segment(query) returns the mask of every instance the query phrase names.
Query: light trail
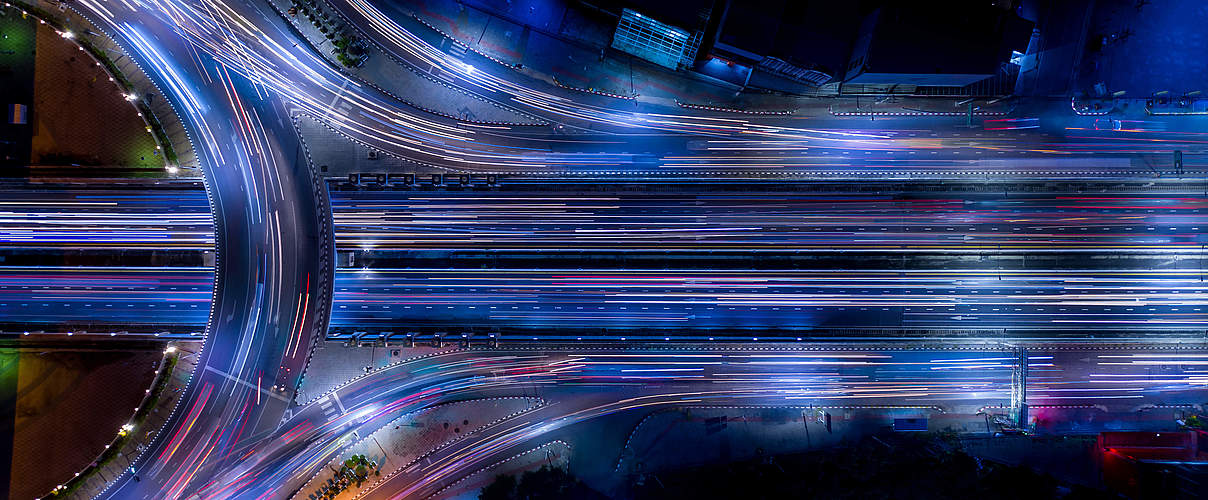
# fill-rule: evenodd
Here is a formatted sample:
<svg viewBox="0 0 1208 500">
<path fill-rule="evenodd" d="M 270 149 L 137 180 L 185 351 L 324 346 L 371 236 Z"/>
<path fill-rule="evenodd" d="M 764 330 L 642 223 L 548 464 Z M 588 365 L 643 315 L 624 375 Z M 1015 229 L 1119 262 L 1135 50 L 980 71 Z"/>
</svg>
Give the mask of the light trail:
<svg viewBox="0 0 1208 500">
<path fill-rule="evenodd" d="M 605 328 L 671 328 L 680 335 L 713 331 L 783 331 L 837 328 L 905 328 L 918 329 L 979 328 L 1073 330 L 1090 328 L 1135 329 L 1139 323 L 1148 329 L 1196 329 L 1208 324 L 1208 299 L 1198 270 L 1115 271 L 1074 269 L 1002 271 L 995 269 L 928 270 L 795 270 L 791 271 L 679 270 L 646 271 L 545 269 L 448 270 L 442 269 L 375 269 L 370 274 L 348 269 L 337 273 L 332 326 L 342 330 L 357 328 L 498 328 L 571 331 Z"/>
<path fill-rule="evenodd" d="M 203 329 L 209 312 L 213 283 L 213 270 L 209 268 L 140 268 L 118 267 L 92 268 L 17 267 L 0 267 L 0 324 L 7 330 L 49 330 L 53 327 L 66 327 L 73 331 L 91 331 L 94 335 L 134 329 L 136 334 L 147 335 L 151 329 L 157 337 L 163 330 L 174 336 L 186 337 Z"/>
<path fill-rule="evenodd" d="M 29 248 L 90 248 L 123 249 L 127 248 L 212 250 L 215 242 L 209 205 L 204 192 L 199 189 L 147 190 L 141 192 L 115 189 L 67 189 L 43 188 L 38 190 L 24 189 L 5 189 L 0 192 L 5 201 L 0 202 L 0 249 Z"/>
<path fill-rule="evenodd" d="M 609 194 L 596 191 L 506 192 L 487 197 L 471 192 L 343 191 L 331 191 L 337 244 L 341 250 L 460 250 L 585 251 L 676 250 L 702 252 L 713 250 L 768 251 L 772 250 L 855 251 L 957 251 L 1100 252 L 1197 253 L 1208 240 L 1208 198 L 1192 195 L 1118 195 L 1114 196 L 1028 195 L 1011 196 L 912 194 L 863 195 L 798 192 L 735 194 L 691 193 Z"/>
</svg>

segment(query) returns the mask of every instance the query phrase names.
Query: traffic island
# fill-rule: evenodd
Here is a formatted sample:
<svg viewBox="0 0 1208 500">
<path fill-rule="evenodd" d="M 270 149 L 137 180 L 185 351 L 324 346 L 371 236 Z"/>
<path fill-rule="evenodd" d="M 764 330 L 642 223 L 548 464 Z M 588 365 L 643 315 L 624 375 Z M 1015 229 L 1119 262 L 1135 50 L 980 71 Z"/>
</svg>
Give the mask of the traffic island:
<svg viewBox="0 0 1208 500">
<path fill-rule="evenodd" d="M 544 402 L 538 398 L 518 397 L 501 397 L 453 402 L 407 413 L 391 421 L 359 441 L 340 444 L 347 447 L 306 483 L 293 498 L 304 499 L 353 499 L 366 495 L 399 476 L 406 480 L 410 468 L 422 460 L 463 439 L 473 439 L 481 432 L 541 406 Z M 328 418 L 339 418 L 343 413 L 336 399 L 325 397 L 316 402 Z M 381 491 L 392 491 L 387 487 Z"/>
</svg>

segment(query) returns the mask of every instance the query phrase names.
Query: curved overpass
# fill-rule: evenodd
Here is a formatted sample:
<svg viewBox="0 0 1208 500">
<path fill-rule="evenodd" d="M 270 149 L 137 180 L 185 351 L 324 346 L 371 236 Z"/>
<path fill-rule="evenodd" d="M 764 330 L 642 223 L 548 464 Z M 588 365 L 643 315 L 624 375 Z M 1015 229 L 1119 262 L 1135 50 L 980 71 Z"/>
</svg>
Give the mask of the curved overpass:
<svg viewBox="0 0 1208 500">
<path fill-rule="evenodd" d="M 405 402 L 390 411 L 424 399 L 424 393 L 458 394 L 445 380 L 397 388 L 414 393 L 383 395 L 293 444 L 277 439 L 308 410 L 293 416 L 287 409 L 315 337 L 323 335 L 330 307 L 331 239 L 326 197 L 291 126 L 292 116 L 315 116 L 346 137 L 422 164 L 451 170 L 539 174 L 604 172 L 644 175 L 671 170 L 694 175 L 722 171 L 743 174 L 768 170 L 768 163 L 788 163 L 785 173 L 808 174 L 826 161 L 787 157 L 751 141 L 783 141 L 789 149 L 816 148 L 838 155 L 868 151 L 869 159 L 834 172 L 835 177 L 896 173 L 898 165 L 912 165 L 923 175 L 947 176 L 967 167 L 966 156 L 1001 152 L 1019 157 L 1045 157 L 1043 139 L 1017 141 L 1001 133 L 974 141 L 951 133 L 927 137 L 874 130 L 841 132 L 790 127 L 771 119 L 727 124 L 691 115 L 664 117 L 642 112 L 567 117 L 602 125 L 600 129 L 566 142 L 549 131 L 483 130 L 398 107 L 390 99 L 335 72 L 309 50 L 299 46 L 275 13 L 251 0 L 183 2 L 156 0 L 137 2 L 80 2 L 81 12 L 122 43 L 155 80 L 187 124 L 202 163 L 214 212 L 218 253 L 216 284 L 204 351 L 187 393 L 156 441 L 137 459 L 134 472 L 119 479 L 106 494 L 118 498 L 241 498 L 281 496 L 338 448 L 339 437 L 373 421 L 389 396 Z M 1085 163 L 1059 167 L 1062 176 L 1138 176 L 1146 173 L 1129 166 L 1087 174 Z M 1023 169 L 1003 163 L 984 171 L 1035 177 L 1050 175 L 1051 167 Z M 491 371 L 432 365 L 446 378 L 461 374 L 476 381 Z M 616 133 L 630 127 L 669 141 L 658 145 L 652 136 Z M 562 98 L 560 115 L 583 111 Z M 912 153 L 929 155 L 928 162 L 900 159 Z M 736 156 L 729 148 L 753 148 L 757 152 Z M 707 145 L 716 138 L 726 138 L 722 148 Z M 384 383 L 380 377 L 369 377 L 360 384 Z"/>
<path fill-rule="evenodd" d="M 286 118 L 292 113 L 283 100 L 265 95 L 265 90 L 204 53 L 205 48 L 189 42 L 191 7 L 156 3 L 138 6 L 116 2 L 84 2 L 80 12 L 126 47 L 178 111 L 197 147 L 214 216 L 217 250 L 215 287 L 203 352 L 187 392 L 155 442 L 136 459 L 132 474 L 121 476 L 105 494 L 115 498 L 176 498 L 200 490 L 215 469 L 224 469 L 241 458 L 233 452 L 256 443 L 279 423 L 308 356 L 312 342 L 326 324 L 330 240 L 325 202 Z"/>
</svg>

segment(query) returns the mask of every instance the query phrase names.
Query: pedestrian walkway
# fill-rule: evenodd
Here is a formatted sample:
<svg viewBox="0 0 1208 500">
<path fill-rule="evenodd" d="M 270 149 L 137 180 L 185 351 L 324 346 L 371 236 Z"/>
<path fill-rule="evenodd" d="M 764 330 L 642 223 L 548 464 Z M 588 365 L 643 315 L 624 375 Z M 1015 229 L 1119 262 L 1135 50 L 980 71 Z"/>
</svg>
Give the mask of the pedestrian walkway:
<svg viewBox="0 0 1208 500">
<path fill-rule="evenodd" d="M 291 2 L 287 0 L 270 0 L 269 4 L 313 47 L 336 68 L 419 110 L 450 118 L 475 123 L 498 125 L 540 125 L 542 121 L 536 118 L 467 92 L 451 84 L 437 68 L 429 67 L 426 73 L 394 59 L 375 46 L 368 47 L 368 56 L 362 65 L 355 67 L 347 67 L 340 62 L 334 52 L 332 41 L 300 14 L 290 14 Z"/>
<path fill-rule="evenodd" d="M 316 172 L 320 176 L 325 178 L 346 177 L 350 174 L 366 174 L 417 173 L 444 172 L 445 170 L 432 168 L 378 151 L 353 141 L 314 117 L 307 115 L 294 116 L 294 124 Z"/>
<path fill-rule="evenodd" d="M 348 458 L 354 455 L 363 455 L 379 466 L 360 487 L 352 486 L 334 497 L 339 500 L 358 498 L 433 452 L 503 421 L 539 406 L 543 402 L 537 398 L 519 397 L 502 397 L 448 403 L 404 415 L 394 420 L 343 450 L 301 488 L 295 498 L 309 499 L 330 484 L 335 471 Z"/>
<path fill-rule="evenodd" d="M 1096 84 L 1104 84 L 1100 89 L 1108 93 L 1123 91 L 1130 97 L 1146 97 L 1166 90 L 1175 96 L 1194 91 L 1208 92 L 1208 66 L 1203 63 L 1208 50 L 1208 36 L 1202 28 L 1208 23 L 1208 3 L 1198 0 L 1097 0 L 1091 20 L 1085 55 L 1080 66 L 1076 90 L 1093 92 Z"/>
<path fill-rule="evenodd" d="M 433 347 L 402 347 L 398 346 L 380 347 L 348 347 L 342 342 L 321 341 L 315 348 L 300 384 L 295 399 L 296 404 L 307 404 L 311 402 L 353 379 L 413 357 L 430 354 L 441 350 Z"/>
</svg>

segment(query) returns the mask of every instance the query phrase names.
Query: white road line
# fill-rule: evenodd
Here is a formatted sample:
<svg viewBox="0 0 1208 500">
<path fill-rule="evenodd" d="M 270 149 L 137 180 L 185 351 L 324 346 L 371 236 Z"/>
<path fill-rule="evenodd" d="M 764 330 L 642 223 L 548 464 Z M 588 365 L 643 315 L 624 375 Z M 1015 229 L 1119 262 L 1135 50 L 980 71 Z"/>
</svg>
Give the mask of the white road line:
<svg viewBox="0 0 1208 500">
<path fill-rule="evenodd" d="M 288 403 L 289 399 L 274 392 L 260 388 L 255 384 L 245 381 L 227 373 L 220 371 L 209 366 L 207 366 L 206 371 L 212 372 L 237 383 L 257 390 L 266 395 Z"/>
<path fill-rule="evenodd" d="M 344 94 L 349 81 L 348 79 L 344 79 L 339 92 L 335 95 L 324 113 L 323 120 L 329 120 L 331 113 L 335 106 L 337 102 L 341 99 Z"/>
<path fill-rule="evenodd" d="M 347 413 L 347 411 L 342 404 L 342 403 L 338 397 L 337 393 L 334 392 L 330 394 L 330 397 L 336 404 L 339 407 L 341 414 Z"/>
</svg>

